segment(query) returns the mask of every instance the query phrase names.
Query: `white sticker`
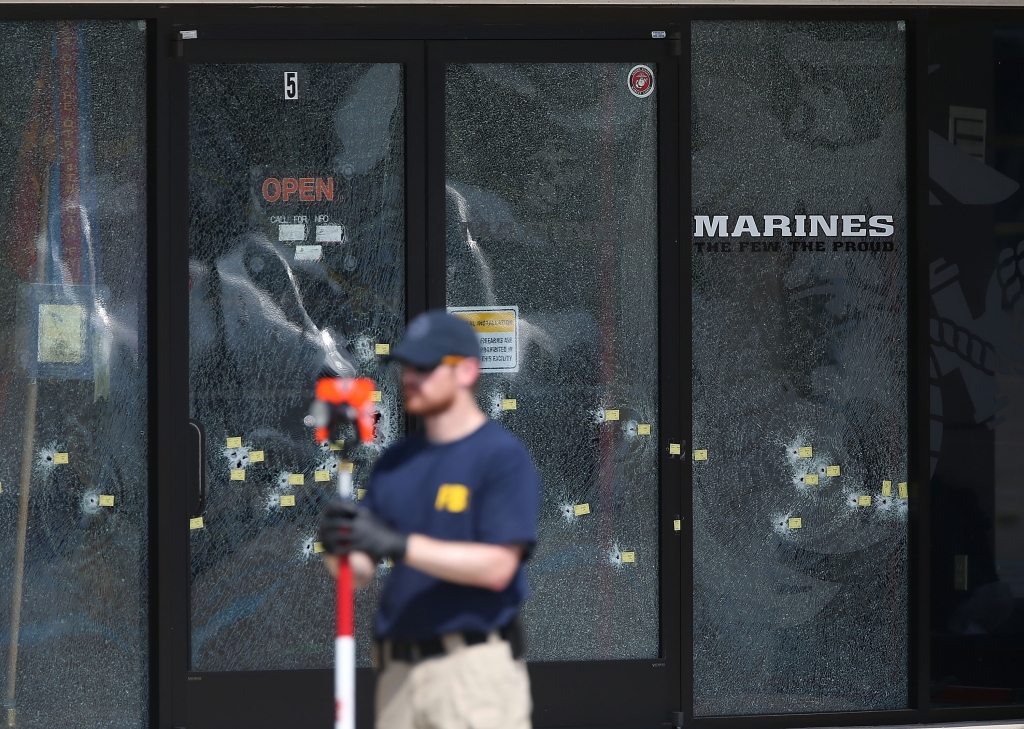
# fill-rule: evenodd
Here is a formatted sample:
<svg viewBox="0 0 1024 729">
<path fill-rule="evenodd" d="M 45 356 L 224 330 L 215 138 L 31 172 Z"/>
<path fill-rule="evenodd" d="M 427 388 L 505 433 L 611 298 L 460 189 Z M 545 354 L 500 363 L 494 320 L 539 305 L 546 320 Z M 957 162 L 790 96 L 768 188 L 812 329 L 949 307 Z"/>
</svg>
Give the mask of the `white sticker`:
<svg viewBox="0 0 1024 729">
<path fill-rule="evenodd" d="M 322 246 L 318 245 L 296 245 L 295 250 L 295 261 L 316 261 L 322 259 Z"/>
<path fill-rule="evenodd" d="M 85 361 L 87 342 L 87 326 L 88 316 L 84 307 L 79 305 L 41 304 L 39 307 L 38 333 L 38 347 L 37 358 L 40 363 L 76 363 Z"/>
<path fill-rule="evenodd" d="M 518 349 L 518 305 L 506 307 L 449 307 L 448 312 L 467 321 L 473 326 L 477 334 L 481 350 L 481 370 L 487 372 L 519 372 Z"/>
<path fill-rule="evenodd" d="M 183 40 L 194 39 L 198 38 L 197 30 L 182 30 L 181 33 L 181 37 Z"/>
<path fill-rule="evenodd" d="M 315 237 L 316 243 L 339 243 L 343 242 L 344 236 L 344 230 L 342 225 L 316 225 Z"/>
<path fill-rule="evenodd" d="M 666 31 L 661 30 L 657 30 L 651 32 L 652 39 L 662 39 L 666 38 Z"/>
<path fill-rule="evenodd" d="M 298 79 L 298 72 L 293 71 L 289 72 L 284 72 L 284 96 L 285 100 L 296 100 L 299 98 Z"/>
<path fill-rule="evenodd" d="M 653 92 L 655 84 L 653 71 L 648 67 L 644 65 L 636 65 L 630 70 L 628 78 L 629 88 L 633 95 L 640 98 L 644 98 L 648 96 Z"/>
<path fill-rule="evenodd" d="M 306 229 L 304 224 L 279 224 L 279 241 L 304 241 L 306 237 Z"/>
</svg>

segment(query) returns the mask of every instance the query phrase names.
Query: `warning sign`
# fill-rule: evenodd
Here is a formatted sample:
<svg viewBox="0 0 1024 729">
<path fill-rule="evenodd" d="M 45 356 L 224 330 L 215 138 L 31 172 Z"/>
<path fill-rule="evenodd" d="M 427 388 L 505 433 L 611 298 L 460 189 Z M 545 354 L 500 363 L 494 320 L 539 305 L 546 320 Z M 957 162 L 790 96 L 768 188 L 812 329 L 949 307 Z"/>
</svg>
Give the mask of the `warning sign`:
<svg viewBox="0 0 1024 729">
<path fill-rule="evenodd" d="M 508 306 L 506 307 L 449 307 L 448 312 L 469 322 L 477 333 L 481 349 L 481 370 L 485 372 L 519 372 L 518 351 L 518 306 Z"/>
</svg>

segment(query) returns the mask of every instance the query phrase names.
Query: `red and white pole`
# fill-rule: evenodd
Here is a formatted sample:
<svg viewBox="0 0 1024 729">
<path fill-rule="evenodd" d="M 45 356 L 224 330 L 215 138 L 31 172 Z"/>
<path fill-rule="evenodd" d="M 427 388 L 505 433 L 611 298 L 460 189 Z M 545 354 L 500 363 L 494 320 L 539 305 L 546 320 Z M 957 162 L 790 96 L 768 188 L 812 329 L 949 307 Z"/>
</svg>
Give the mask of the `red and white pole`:
<svg viewBox="0 0 1024 729">
<path fill-rule="evenodd" d="M 355 729 L 355 650 L 354 627 L 354 597 L 352 571 L 348 556 L 344 555 L 340 557 L 337 580 L 337 600 L 335 654 L 335 729 Z M 338 483 L 340 496 L 346 500 L 352 497 L 352 463 L 344 461 L 339 466 Z"/>
</svg>

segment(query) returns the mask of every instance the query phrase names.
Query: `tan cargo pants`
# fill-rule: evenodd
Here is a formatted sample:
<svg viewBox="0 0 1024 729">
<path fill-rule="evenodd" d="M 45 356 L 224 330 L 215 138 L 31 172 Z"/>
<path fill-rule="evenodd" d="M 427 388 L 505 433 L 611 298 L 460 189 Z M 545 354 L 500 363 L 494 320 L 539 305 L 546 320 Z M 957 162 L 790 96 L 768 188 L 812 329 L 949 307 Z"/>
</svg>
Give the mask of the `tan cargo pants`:
<svg viewBox="0 0 1024 729">
<path fill-rule="evenodd" d="M 513 658 L 509 643 L 492 634 L 487 642 L 466 647 L 461 635 L 444 636 L 445 654 L 414 663 L 384 660 L 384 669 L 378 676 L 376 698 L 376 729 L 529 729 L 532 706 L 527 670 L 524 662 Z"/>
</svg>

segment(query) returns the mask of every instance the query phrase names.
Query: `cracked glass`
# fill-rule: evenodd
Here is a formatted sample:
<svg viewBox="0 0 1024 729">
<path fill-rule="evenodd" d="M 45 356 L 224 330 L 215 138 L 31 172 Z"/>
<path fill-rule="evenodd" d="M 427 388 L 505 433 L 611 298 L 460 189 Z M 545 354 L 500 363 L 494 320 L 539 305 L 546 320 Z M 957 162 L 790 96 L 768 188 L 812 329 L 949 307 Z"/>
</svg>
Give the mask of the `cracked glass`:
<svg viewBox="0 0 1024 729">
<path fill-rule="evenodd" d="M 658 479 L 657 93 L 654 63 L 451 64 L 445 74 L 447 304 L 455 308 L 473 308 L 486 355 L 478 395 L 484 410 L 525 442 L 539 470 L 542 486 L 537 547 L 526 568 L 532 594 L 523 607 L 527 659 L 537 661 L 649 658 L 659 656 Z"/>
<path fill-rule="evenodd" d="M 149 722 L 149 554 L 147 376 L 146 23 L 130 21 L 0 23 L 0 240 L 0 554 L 0 634 L 3 725 L 22 727 L 144 727 Z"/>
<path fill-rule="evenodd" d="M 201 523 L 191 522 L 191 669 L 197 671 L 296 669 L 332 667 L 335 590 L 317 552 L 316 525 L 320 509 L 336 489 L 337 453 L 315 444 L 312 429 L 304 425 L 316 377 L 326 357 L 352 375 L 373 377 L 380 390 L 376 441 L 354 449 L 354 488 L 357 499 L 376 455 L 405 431 L 395 370 L 384 366 L 381 354 L 400 339 L 405 319 L 404 141 L 403 70 L 399 64 L 212 64 L 189 68 L 190 195 L 189 368 L 191 418 L 204 429 L 208 497 Z M 379 590 L 378 580 L 359 593 L 357 608 L 357 657 L 359 665 L 370 665 L 370 628 Z"/>
<path fill-rule="evenodd" d="M 694 711 L 698 716 L 895 709 L 908 707 L 907 456 L 907 341 L 905 32 L 903 22 L 698 22 L 692 25 L 692 275 Z"/>
</svg>

